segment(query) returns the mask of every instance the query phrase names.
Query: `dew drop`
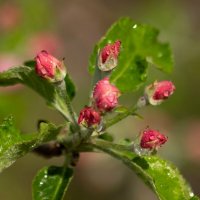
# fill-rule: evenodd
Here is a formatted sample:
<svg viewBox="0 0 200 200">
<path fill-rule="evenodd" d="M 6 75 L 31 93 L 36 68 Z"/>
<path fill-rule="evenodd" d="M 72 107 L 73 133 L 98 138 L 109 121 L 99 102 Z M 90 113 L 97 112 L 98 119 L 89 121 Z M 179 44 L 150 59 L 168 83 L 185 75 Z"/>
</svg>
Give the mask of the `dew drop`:
<svg viewBox="0 0 200 200">
<path fill-rule="evenodd" d="M 133 27 L 133 29 L 136 29 L 137 28 L 137 24 L 136 23 Z"/>
<path fill-rule="evenodd" d="M 141 148 L 139 144 L 134 144 L 134 151 L 137 155 L 141 156 L 144 155 L 150 155 L 151 153 L 152 152 L 146 149 L 142 148 Z"/>
<path fill-rule="evenodd" d="M 44 183 L 42 181 L 38 184 L 40 185 L 43 185 Z"/>
<path fill-rule="evenodd" d="M 189 193 L 190 197 L 193 197 L 195 195 L 193 194 L 195 193 L 191 192 Z"/>
</svg>

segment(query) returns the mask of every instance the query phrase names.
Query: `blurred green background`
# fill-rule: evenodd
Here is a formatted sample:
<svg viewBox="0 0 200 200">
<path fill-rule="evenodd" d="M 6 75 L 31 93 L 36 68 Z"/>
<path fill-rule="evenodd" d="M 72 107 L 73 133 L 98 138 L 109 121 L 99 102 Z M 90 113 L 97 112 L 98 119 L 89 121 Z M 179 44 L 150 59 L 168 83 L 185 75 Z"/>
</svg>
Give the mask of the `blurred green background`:
<svg viewBox="0 0 200 200">
<path fill-rule="evenodd" d="M 173 96 L 159 107 L 149 107 L 140 112 L 144 116 L 144 120 L 132 118 L 125 119 L 109 131 L 118 139 L 124 136 L 134 138 L 138 132 L 148 125 L 161 131 L 169 136 L 169 141 L 159 152 L 163 157 L 174 162 L 180 169 L 193 188 L 195 193 L 200 195 L 200 117 L 200 29 L 199 23 L 200 19 L 199 5 L 200 1 L 196 0 L 148 0 L 125 0 L 121 1 L 91 0 L 56 0 L 0 0 L 0 72 L 10 67 L 20 65 L 22 61 L 32 59 L 38 51 L 45 49 L 59 58 L 65 57 L 68 69 L 78 88 L 78 93 L 73 103 L 78 113 L 87 102 L 88 98 L 85 94 L 89 91 L 91 78 L 87 71 L 88 60 L 94 45 L 114 21 L 123 16 L 129 16 L 138 22 L 151 24 L 161 30 L 160 39 L 170 42 L 174 53 L 175 63 L 174 74 L 166 76 L 152 69 L 148 81 L 168 79 L 175 83 L 177 90 Z M 128 169 L 119 162 L 107 156 L 99 154 L 82 154 L 75 172 L 75 177 L 65 200 L 108 200 L 112 199 L 119 200 L 152 200 L 156 199 L 155 195 Z M 22 131 L 27 133 L 35 131 L 38 119 L 46 119 L 58 123 L 64 121 L 57 113 L 46 106 L 44 100 L 32 91 L 19 85 L 14 87 L 0 88 L 0 120 L 12 113 L 14 117 L 16 124 Z M 12 166 L 4 171 L 0 176 L 0 200 L 31 200 L 31 181 L 41 167 L 52 164 L 61 165 L 63 160 L 62 158 L 46 160 L 33 154 L 28 155 L 20 159 Z M 122 99 L 127 105 L 136 100 L 137 95 L 131 94 Z"/>
</svg>

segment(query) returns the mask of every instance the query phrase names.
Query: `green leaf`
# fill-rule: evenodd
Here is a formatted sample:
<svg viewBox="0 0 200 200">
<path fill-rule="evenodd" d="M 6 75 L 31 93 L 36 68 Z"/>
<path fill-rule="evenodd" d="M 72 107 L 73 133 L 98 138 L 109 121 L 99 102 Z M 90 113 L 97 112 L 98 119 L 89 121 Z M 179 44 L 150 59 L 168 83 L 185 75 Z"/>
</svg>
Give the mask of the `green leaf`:
<svg viewBox="0 0 200 200">
<path fill-rule="evenodd" d="M 146 184 L 156 193 L 160 200 L 188 200 L 192 197 L 193 193 L 192 193 L 191 189 L 182 176 L 176 167 L 170 163 L 162 159 L 157 156 L 138 156 L 132 152 L 126 150 L 122 151 L 116 149 L 112 149 L 107 147 L 103 147 L 95 144 L 94 147 L 104 152 L 109 154 L 114 157 L 120 160 L 140 177 L 141 177 Z"/>
<path fill-rule="evenodd" d="M 13 124 L 13 120 L 12 117 L 8 117 L 10 118 L 6 118 L 0 126 L 0 172 L 11 165 L 19 158 L 23 156 L 27 153 L 31 151 L 38 146 L 43 143 L 55 139 L 57 135 L 60 131 L 61 127 L 56 127 L 55 125 L 51 124 L 41 123 L 40 128 L 40 130 L 38 134 L 29 134 L 23 135 L 17 130 L 15 128 Z"/>
<path fill-rule="evenodd" d="M 75 93 L 75 87 L 68 74 L 65 79 L 65 81 L 67 90 L 67 94 L 66 94 L 65 87 L 61 92 L 61 87 L 58 86 L 60 85 L 55 85 L 40 77 L 36 74 L 34 68 L 31 66 L 33 65 L 31 61 L 27 61 L 29 62 L 25 62 L 30 66 L 24 66 L 13 68 L 7 71 L 0 73 L 0 86 L 5 86 L 14 85 L 20 83 L 25 85 L 31 88 L 41 95 L 41 96 L 45 98 L 48 104 L 49 105 L 55 108 L 62 114 L 68 118 L 70 119 L 70 116 L 68 108 L 65 101 L 66 101 L 66 95 L 71 99 L 74 97 Z"/>
<path fill-rule="evenodd" d="M 155 65 L 155 67 L 165 72 L 171 72 L 173 67 L 173 61 L 171 52 L 170 48 L 168 44 L 159 42 L 157 38 L 159 33 L 158 30 L 148 25 L 140 24 L 136 24 L 132 19 L 128 18 L 122 18 L 112 25 L 112 26 L 101 40 L 96 45 L 90 58 L 89 66 L 89 70 L 92 74 L 96 67 L 96 62 L 98 50 L 103 48 L 107 43 L 113 43 L 117 40 L 121 40 L 122 44 L 118 61 L 118 66 L 112 71 L 110 79 L 122 92 L 131 92 L 139 88 L 146 79 L 147 77 L 147 71 L 148 63 Z"/>
<path fill-rule="evenodd" d="M 33 181 L 33 190 L 32 194 L 33 196 L 33 200 L 59 200 L 63 199 L 63 197 L 72 179 L 73 174 L 73 170 L 69 168 L 67 168 L 51 166 L 52 167 L 46 167 L 44 168 L 38 173 Z"/>
<path fill-rule="evenodd" d="M 66 88 L 67 93 L 71 101 L 75 96 L 76 92 L 76 88 L 72 80 L 68 74 L 67 74 L 65 78 L 65 82 Z"/>
</svg>

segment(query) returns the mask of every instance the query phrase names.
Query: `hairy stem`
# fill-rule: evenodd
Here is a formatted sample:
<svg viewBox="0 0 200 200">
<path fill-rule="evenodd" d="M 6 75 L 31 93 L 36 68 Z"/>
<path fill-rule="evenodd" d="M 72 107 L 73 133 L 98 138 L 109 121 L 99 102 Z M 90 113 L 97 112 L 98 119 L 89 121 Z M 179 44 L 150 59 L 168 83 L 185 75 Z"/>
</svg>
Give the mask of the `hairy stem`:
<svg viewBox="0 0 200 200">
<path fill-rule="evenodd" d="M 136 106 L 134 106 L 132 107 L 126 111 L 117 115 L 111 119 L 107 120 L 107 122 L 105 124 L 105 129 L 108 128 L 113 125 L 124 119 L 130 115 L 135 115 L 133 114 L 137 111 L 138 107 Z"/>
<path fill-rule="evenodd" d="M 155 186 L 153 181 L 151 177 L 137 164 L 131 161 L 131 159 L 133 159 L 137 157 L 137 155 L 132 153 L 131 158 L 130 160 L 129 158 L 122 155 L 121 156 L 119 149 L 114 149 L 110 147 L 102 146 L 102 144 L 98 144 L 96 144 L 92 143 L 88 144 L 88 147 L 94 148 L 100 150 L 100 151 L 105 153 L 109 155 L 118 160 L 121 160 L 125 165 L 136 173 L 139 177 L 143 179 L 143 180 L 151 189 L 157 193 L 156 189 L 155 191 Z"/>
<path fill-rule="evenodd" d="M 133 147 L 132 143 L 131 145 L 127 145 L 117 144 L 112 142 L 104 141 L 106 140 L 97 139 L 93 139 L 91 142 L 92 144 L 100 146 L 104 148 L 109 148 L 121 151 L 132 151 Z"/>
<path fill-rule="evenodd" d="M 77 122 L 77 118 L 76 114 L 73 109 L 71 103 L 71 102 L 66 90 L 66 86 L 64 80 L 57 85 L 59 90 L 58 91 L 59 95 L 65 100 L 65 105 L 67 106 L 61 106 L 61 108 L 59 110 L 61 113 L 63 115 L 72 122 L 75 127 L 76 130 L 79 130 L 79 126 Z M 62 109 L 65 108 L 64 110 Z"/>
</svg>

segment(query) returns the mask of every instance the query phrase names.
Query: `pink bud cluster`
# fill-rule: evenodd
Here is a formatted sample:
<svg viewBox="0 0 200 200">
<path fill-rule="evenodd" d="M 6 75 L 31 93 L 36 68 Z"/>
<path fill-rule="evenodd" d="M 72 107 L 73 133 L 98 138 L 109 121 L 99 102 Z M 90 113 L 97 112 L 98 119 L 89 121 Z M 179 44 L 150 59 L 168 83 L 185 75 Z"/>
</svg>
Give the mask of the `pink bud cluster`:
<svg viewBox="0 0 200 200">
<path fill-rule="evenodd" d="M 66 74 L 66 70 L 64 65 L 62 61 L 60 61 L 56 58 L 49 54 L 47 51 L 44 50 L 37 54 L 37 55 L 35 58 L 36 63 L 35 70 L 37 74 L 41 77 L 46 79 L 52 82 L 56 82 L 61 81 L 63 80 Z"/>
<path fill-rule="evenodd" d="M 166 142 L 168 138 L 164 135 L 159 132 L 159 131 L 147 128 L 147 129 L 143 131 L 141 136 L 140 145 L 142 148 L 151 150 L 153 149 L 157 149 Z"/>
<path fill-rule="evenodd" d="M 175 88 L 174 84 L 170 81 L 163 81 L 159 82 L 155 82 L 152 84 L 146 87 L 145 91 L 145 95 L 148 101 L 151 105 L 158 105 L 171 96 L 175 90 Z"/>
<path fill-rule="evenodd" d="M 108 44 L 101 50 L 100 50 L 99 54 L 98 65 L 99 69 L 103 71 L 109 71 L 116 67 L 118 63 L 118 56 L 120 51 L 121 41 L 117 40 L 114 44 Z"/>
<path fill-rule="evenodd" d="M 147 102 L 148 103 L 152 105 L 158 105 L 171 96 L 175 90 L 175 88 L 174 84 L 170 81 L 163 81 L 157 82 L 157 81 L 152 84 L 146 87 L 145 89 L 145 93 L 144 98 L 140 98 L 137 105 L 140 107 L 144 106 Z M 167 141 L 167 137 L 160 133 L 159 131 L 147 128 L 147 129 L 143 131 L 141 135 L 140 146 L 145 149 L 153 150 L 155 149 L 156 150 Z"/>
<path fill-rule="evenodd" d="M 94 126 L 99 125 L 101 121 L 101 117 L 100 117 L 104 112 L 108 112 L 114 109 L 118 104 L 118 97 L 120 96 L 120 92 L 118 89 L 118 88 L 111 84 L 108 77 L 106 77 L 98 82 L 94 88 L 93 95 L 93 101 L 94 99 L 93 106 L 91 107 L 85 107 L 85 108 L 81 110 L 78 121 L 79 124 L 82 124 L 86 126 Z"/>
<path fill-rule="evenodd" d="M 94 88 L 92 97 L 93 99 L 93 106 L 83 108 L 80 112 L 78 123 L 83 125 L 87 127 L 93 127 L 99 125 L 101 121 L 101 116 L 104 112 L 108 112 L 114 109 L 118 104 L 118 97 L 120 96 L 120 92 L 117 87 L 111 84 L 108 77 L 107 77 L 97 82 L 97 83 Z M 114 44 L 107 44 L 104 48 L 100 50 L 99 55 L 98 62 L 98 66 L 101 71 L 109 71 L 116 67 L 118 62 L 118 56 L 120 51 L 121 41 L 117 40 Z"/>
</svg>

